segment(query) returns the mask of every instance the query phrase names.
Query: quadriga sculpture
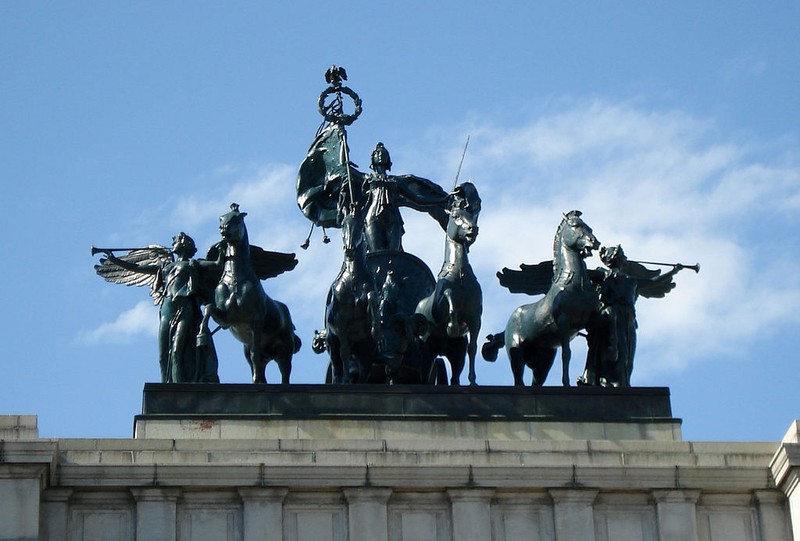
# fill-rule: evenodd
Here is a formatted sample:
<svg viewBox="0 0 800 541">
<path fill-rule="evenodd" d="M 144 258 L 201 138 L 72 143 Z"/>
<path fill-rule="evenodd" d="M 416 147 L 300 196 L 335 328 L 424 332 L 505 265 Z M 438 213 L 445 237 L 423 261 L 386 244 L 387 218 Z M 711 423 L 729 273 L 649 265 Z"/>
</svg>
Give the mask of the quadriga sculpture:
<svg viewBox="0 0 800 541">
<path fill-rule="evenodd" d="M 596 312 L 598 303 L 597 290 L 589 278 L 584 259 L 600 246 L 591 229 L 581 218 L 581 211 L 573 210 L 565 215 L 557 230 L 554 241 L 554 260 L 533 266 L 523 266 L 521 271 L 503 270 L 498 276 L 502 284 L 514 292 L 524 292 L 532 295 L 546 293 L 538 302 L 521 306 L 514 311 L 509 319 L 504 332 L 490 335 L 482 350 L 484 358 L 490 362 L 496 360 L 498 350 L 505 345 L 513 373 L 515 385 L 523 385 L 524 366 L 531 368 L 533 373 L 532 385 L 543 385 L 555 359 L 556 349 L 562 347 L 562 385 L 569 386 L 570 341 L 580 330 L 585 328 Z"/>
<path fill-rule="evenodd" d="M 289 383 L 292 357 L 300 349 L 301 341 L 297 335 L 287 306 L 268 297 L 261 284 L 261 280 L 278 275 L 295 267 L 297 263 L 294 255 L 268 251 L 250 245 L 244 219 L 247 214 L 239 211 L 239 205 L 232 203 L 230 212 L 221 216 L 219 230 L 223 240 L 209 250 L 208 259 L 213 260 L 222 259 L 224 263 L 213 296 L 213 302 L 207 305 L 200 340 L 209 335 L 208 320 L 211 316 L 222 328 L 230 330 L 236 339 L 244 344 L 244 354 L 251 368 L 253 383 L 266 383 L 265 369 L 268 362 L 273 359 L 278 363 L 283 384 Z"/>
<path fill-rule="evenodd" d="M 433 366 L 436 355 L 444 355 L 451 364 L 451 385 L 459 385 L 467 354 L 469 359 L 469 382 L 476 385 L 475 361 L 477 342 L 481 326 L 482 304 L 482 290 L 468 260 L 468 250 L 477 238 L 478 230 L 477 222 L 481 207 L 481 200 L 473 183 L 467 182 L 458 186 L 448 197 L 445 252 L 444 262 L 439 274 L 434 292 L 419 302 L 415 313 L 423 315 L 428 323 L 420 347 L 422 356 L 426 358 L 426 364 Z"/>
</svg>

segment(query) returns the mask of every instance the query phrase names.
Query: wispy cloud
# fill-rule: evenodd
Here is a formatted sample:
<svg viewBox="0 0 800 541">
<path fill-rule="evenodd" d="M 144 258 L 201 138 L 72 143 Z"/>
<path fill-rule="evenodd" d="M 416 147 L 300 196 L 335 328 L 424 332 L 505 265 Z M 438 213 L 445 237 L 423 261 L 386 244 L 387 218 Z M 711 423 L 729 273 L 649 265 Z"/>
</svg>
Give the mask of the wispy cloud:
<svg viewBox="0 0 800 541">
<path fill-rule="evenodd" d="M 114 321 L 103 323 L 94 329 L 80 332 L 77 338 L 77 342 L 89 345 L 93 345 L 113 343 L 125 343 L 140 335 L 156 336 L 158 325 L 158 308 L 148 301 L 141 301 L 132 308 L 119 314 Z"/>
</svg>

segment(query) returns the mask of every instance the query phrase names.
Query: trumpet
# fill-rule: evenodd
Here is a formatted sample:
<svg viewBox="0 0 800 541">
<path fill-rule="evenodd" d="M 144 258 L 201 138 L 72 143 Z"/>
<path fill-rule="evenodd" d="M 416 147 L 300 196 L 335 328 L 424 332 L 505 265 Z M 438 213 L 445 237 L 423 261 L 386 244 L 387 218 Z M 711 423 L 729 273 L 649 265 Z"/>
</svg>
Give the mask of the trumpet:
<svg viewBox="0 0 800 541">
<path fill-rule="evenodd" d="M 676 267 L 680 267 L 692 270 L 699 274 L 700 268 L 700 264 L 698 263 L 691 265 L 675 263 L 669 263 L 646 261 L 641 261 L 629 260 L 630 262 L 635 263 L 649 265 Z"/>
<path fill-rule="evenodd" d="M 128 252 L 138 250 L 165 250 L 165 247 L 156 245 L 152 245 L 144 247 L 124 248 L 99 248 L 92 245 L 91 248 L 91 255 L 94 256 L 100 253 L 110 253 L 124 251 Z"/>
</svg>

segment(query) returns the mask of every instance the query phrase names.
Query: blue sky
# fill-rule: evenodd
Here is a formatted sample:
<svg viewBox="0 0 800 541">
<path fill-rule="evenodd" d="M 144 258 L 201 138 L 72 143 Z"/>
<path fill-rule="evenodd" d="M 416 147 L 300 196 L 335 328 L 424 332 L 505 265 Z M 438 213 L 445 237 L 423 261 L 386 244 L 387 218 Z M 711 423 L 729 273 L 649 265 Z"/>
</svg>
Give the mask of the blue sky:
<svg viewBox="0 0 800 541">
<path fill-rule="evenodd" d="M 309 226 L 295 205 L 293 180 L 321 119 L 315 108 L 325 69 L 334 63 L 347 67 L 350 85 L 364 99 L 364 113 L 349 131 L 351 158 L 365 168 L 373 145 L 380 139 L 392 153 L 394 173 L 412 173 L 450 186 L 467 136 L 472 137 L 460 178 L 475 181 L 483 198 L 480 235 L 470 254 L 485 295 L 483 332 L 499 331 L 514 308 L 532 300 L 500 288 L 494 271 L 550 258 L 552 236 L 563 212 L 579 208 L 603 244 L 622 244 L 631 259 L 700 262 L 702 273 L 680 272 L 677 289 L 664 299 L 639 301 L 640 344 L 633 384 L 671 387 L 673 412 L 682 419 L 685 440 L 777 440 L 800 411 L 796 393 L 800 320 L 800 99 L 800 5 L 796 2 L 506 2 L 404 2 L 400 5 L 378 2 L 74 2 L 54 4 L 4 0 L 0 4 L 0 172 L 5 191 L 0 216 L 4 237 L 1 414 L 39 414 L 40 433 L 47 437 L 129 437 L 144 383 L 158 380 L 155 331 L 157 314 L 145 290 L 107 284 L 94 274 L 88 246 L 166 244 L 181 229 L 194 237 L 202 251 L 216 240 L 218 218 L 234 200 L 247 212 L 251 240 L 267 249 L 298 252 L 298 269 L 265 283 L 268 294 L 288 303 L 305 346 L 294 360 L 293 382 L 322 382 L 326 361 L 306 347 L 322 320 L 325 293 L 342 260 L 338 240 L 298 250 Z M 439 271 L 444 237 L 432 220 L 407 209 L 405 247 Z M 223 382 L 248 382 L 248 368 L 233 338 L 217 335 Z M 504 353 L 494 365 L 478 361 L 478 383 L 507 385 L 512 379 Z M 581 372 L 581 345 L 576 341 L 570 380 Z M 556 367 L 547 384 L 561 381 Z"/>
</svg>

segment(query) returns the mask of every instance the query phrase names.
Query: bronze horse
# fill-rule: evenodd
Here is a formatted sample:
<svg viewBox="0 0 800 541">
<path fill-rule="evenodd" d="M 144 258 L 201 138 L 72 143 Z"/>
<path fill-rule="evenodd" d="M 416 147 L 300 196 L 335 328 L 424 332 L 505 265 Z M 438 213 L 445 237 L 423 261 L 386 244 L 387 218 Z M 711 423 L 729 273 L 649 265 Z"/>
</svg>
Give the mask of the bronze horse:
<svg viewBox="0 0 800 541">
<path fill-rule="evenodd" d="M 231 206 L 231 211 L 221 216 L 219 230 L 223 240 L 209 250 L 208 259 L 217 260 L 221 250 L 224 262 L 221 275 L 214 290 L 213 301 L 207 305 L 203 325 L 204 332 L 208 332 L 208 317 L 212 317 L 223 329 L 229 329 L 236 339 L 244 344 L 244 354 L 251 368 L 253 383 L 266 383 L 265 369 L 268 362 L 274 359 L 278 364 L 283 384 L 289 384 L 292 356 L 300 349 L 301 341 L 294 331 L 294 326 L 287 306 L 268 297 L 261 284 L 261 280 L 278 275 L 285 271 L 293 269 L 297 262 L 294 255 L 266 251 L 256 246 L 250 246 L 244 219 L 247 214 L 240 211 L 234 202 Z"/>
<path fill-rule="evenodd" d="M 436 355 L 444 355 L 451 364 L 451 385 L 460 385 L 460 375 L 464 369 L 465 357 L 469 358 L 469 382 L 476 385 L 475 362 L 477 342 L 481 326 L 482 304 L 482 290 L 468 260 L 469 247 L 475 242 L 478 232 L 477 222 L 481 207 L 481 200 L 473 183 L 467 182 L 457 187 L 449 196 L 447 210 L 449 217 L 446 227 L 446 238 L 444 262 L 439 274 L 434 292 L 419 302 L 416 313 L 424 316 L 428 322 L 420 348 L 428 363 L 433 363 Z"/>
<path fill-rule="evenodd" d="M 381 334 L 378 310 L 378 295 L 374 277 L 366 262 L 366 247 L 363 235 L 363 220 L 355 206 L 350 206 L 343 216 L 341 222 L 344 259 L 341 270 L 332 284 L 327 297 L 325 315 L 325 348 L 329 353 L 331 361 L 331 383 L 354 383 L 366 380 Z"/>
<path fill-rule="evenodd" d="M 521 271 L 504 270 L 498 274 L 503 285 L 514 291 L 536 294 L 545 292 L 541 288 L 543 275 L 553 276 L 544 298 L 534 303 L 521 306 L 512 313 L 503 333 L 491 335 L 482 350 L 485 359 L 491 361 L 496 359 L 498 349 L 505 345 L 516 385 L 524 385 L 523 378 L 524 366 L 531 367 L 533 374 L 532 385 L 538 386 L 543 385 L 554 361 L 557 347 L 562 347 L 562 384 L 569 387 L 570 340 L 581 330 L 587 327 L 598 308 L 598 299 L 596 287 L 590 280 L 584 259 L 600 246 L 591 229 L 581 218 L 581 212 L 573 210 L 565 215 L 557 230 L 554 241 L 554 261 L 532 266 L 523 265 Z M 529 288 L 521 285 L 529 276 L 537 274 L 538 278 L 531 278 Z"/>
</svg>

